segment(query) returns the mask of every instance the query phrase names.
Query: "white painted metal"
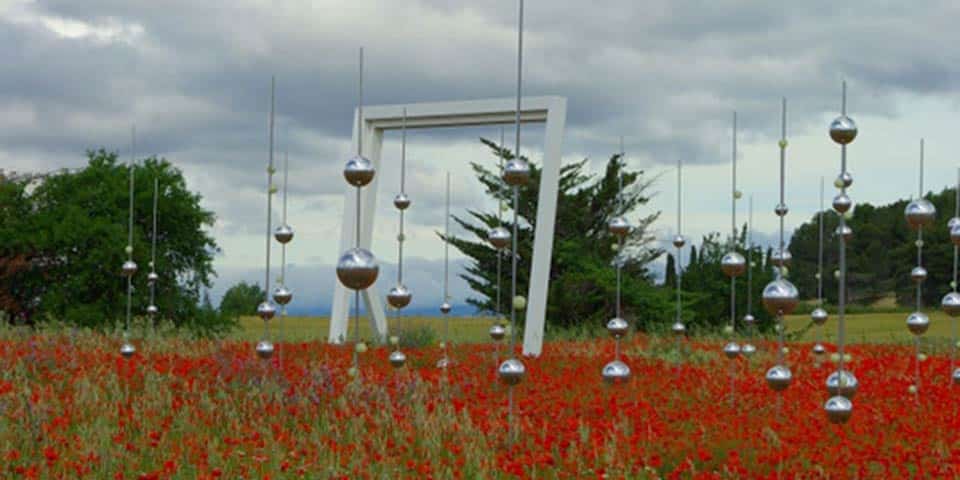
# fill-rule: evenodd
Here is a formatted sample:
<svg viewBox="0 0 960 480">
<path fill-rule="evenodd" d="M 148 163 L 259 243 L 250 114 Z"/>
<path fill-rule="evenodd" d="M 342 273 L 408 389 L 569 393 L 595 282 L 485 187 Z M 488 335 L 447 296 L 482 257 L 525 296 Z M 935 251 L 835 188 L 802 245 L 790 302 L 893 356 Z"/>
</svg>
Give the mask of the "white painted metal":
<svg viewBox="0 0 960 480">
<path fill-rule="evenodd" d="M 523 354 L 527 356 L 539 356 L 542 350 L 548 286 L 555 224 L 563 134 L 566 120 L 566 98 L 551 96 L 523 98 L 522 123 L 545 123 L 545 144 L 539 193 L 533 255 L 524 334 Z M 515 98 L 426 103 L 402 105 L 365 106 L 363 110 L 363 151 L 372 163 L 377 172 L 381 171 L 381 152 L 384 131 L 402 128 L 403 108 L 407 109 L 407 128 L 431 128 L 511 124 L 515 122 Z M 336 281 L 333 299 L 328 342 L 341 343 L 346 339 L 348 320 L 350 291 Z M 377 196 L 378 174 L 362 192 L 360 247 L 370 248 Z M 362 292 L 367 312 L 372 312 L 371 325 L 382 341 L 387 334 L 387 325 L 381 298 L 375 285 Z M 354 244 L 355 187 L 346 187 L 344 197 L 344 211 L 339 252 L 351 248 Z M 353 144 L 357 141 L 357 126 L 353 133 Z M 355 110 L 354 125 L 358 124 Z"/>
</svg>

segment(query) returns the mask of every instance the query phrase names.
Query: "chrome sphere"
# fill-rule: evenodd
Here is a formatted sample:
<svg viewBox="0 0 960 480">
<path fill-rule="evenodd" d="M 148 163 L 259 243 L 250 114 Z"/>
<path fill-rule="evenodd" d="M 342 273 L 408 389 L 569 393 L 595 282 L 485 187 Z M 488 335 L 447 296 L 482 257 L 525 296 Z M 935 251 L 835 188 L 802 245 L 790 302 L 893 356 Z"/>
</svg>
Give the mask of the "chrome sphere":
<svg viewBox="0 0 960 480">
<path fill-rule="evenodd" d="M 905 208 L 904 213 L 905 218 L 909 226 L 914 229 L 930 225 L 935 220 L 936 214 L 936 209 L 932 203 L 922 198 L 909 202 Z"/>
<path fill-rule="evenodd" d="M 273 295 L 273 299 L 277 304 L 282 305 L 286 305 L 290 303 L 292 299 L 293 294 L 291 290 L 286 287 L 281 285 L 274 290 Z"/>
<path fill-rule="evenodd" d="M 853 204 L 853 203 L 849 196 L 844 193 L 839 193 L 833 200 L 832 205 L 835 211 L 841 214 L 843 214 L 849 211 Z"/>
<path fill-rule="evenodd" d="M 752 325 L 756 323 L 756 319 L 753 315 L 748 313 L 742 318 L 742 322 L 746 325 L 748 326 Z"/>
<path fill-rule="evenodd" d="M 829 316 L 827 311 L 821 307 L 816 307 L 811 313 L 811 318 L 812 322 L 816 325 L 823 325 L 828 320 Z"/>
<path fill-rule="evenodd" d="M 626 335 L 629 329 L 629 324 L 623 319 L 619 317 L 615 317 L 607 321 L 606 328 L 611 337 L 619 339 Z"/>
<path fill-rule="evenodd" d="M 506 334 L 506 328 L 499 324 L 493 324 L 489 330 L 489 334 L 492 340 L 497 341 L 504 339 Z"/>
<path fill-rule="evenodd" d="M 852 414 L 852 402 L 846 397 L 837 395 L 828 399 L 824 406 L 824 409 L 828 419 L 831 423 L 838 424 L 844 424 L 849 420 Z"/>
<path fill-rule="evenodd" d="M 956 246 L 960 246 L 960 226 L 956 227 L 955 227 L 950 230 L 950 238 L 952 243 Z"/>
<path fill-rule="evenodd" d="M 777 216 L 782 217 L 788 214 L 789 210 L 787 206 L 787 205 L 780 203 L 775 206 L 774 212 Z"/>
<path fill-rule="evenodd" d="M 948 315 L 952 317 L 960 316 L 960 293 L 954 292 L 949 292 L 941 299 L 941 309 Z"/>
<path fill-rule="evenodd" d="M 839 188 L 848 188 L 852 185 L 853 181 L 852 175 L 848 172 L 845 171 L 840 174 L 835 181 L 835 185 Z"/>
<path fill-rule="evenodd" d="M 156 272 L 152 271 L 147 275 L 147 280 L 149 285 L 153 285 L 159 280 L 159 276 Z"/>
<path fill-rule="evenodd" d="M 399 210 L 406 210 L 411 204 L 411 198 L 404 193 L 400 193 L 395 196 L 393 202 L 394 206 Z"/>
<path fill-rule="evenodd" d="M 274 236 L 277 241 L 282 244 L 287 244 L 292 240 L 294 236 L 294 232 L 291 226 L 284 224 L 277 227 L 274 232 Z"/>
<path fill-rule="evenodd" d="M 857 126 L 853 119 L 845 115 L 841 115 L 832 121 L 829 127 L 829 134 L 832 140 L 837 143 L 843 145 L 851 143 L 857 137 Z"/>
<path fill-rule="evenodd" d="M 528 163 L 525 160 L 511 159 L 505 165 L 502 172 L 502 178 L 506 184 L 513 186 L 517 186 L 526 184 L 530 176 L 530 168 Z"/>
<path fill-rule="evenodd" d="M 914 283 L 921 283 L 925 281 L 928 275 L 927 270 L 922 266 L 916 266 L 911 270 L 910 275 L 911 278 Z"/>
<path fill-rule="evenodd" d="M 681 335 L 685 334 L 686 330 L 686 329 L 685 325 L 681 322 L 678 321 L 673 323 L 671 327 L 671 331 L 676 335 Z"/>
<path fill-rule="evenodd" d="M 783 365 L 775 365 L 768 370 L 765 375 L 766 382 L 771 389 L 775 391 L 782 391 L 789 387 L 792 381 L 792 374 L 789 368 Z"/>
<path fill-rule="evenodd" d="M 391 288 L 386 297 L 388 304 L 394 308 L 401 309 L 410 304 L 412 299 L 412 294 L 408 288 L 404 285 L 400 284 Z"/>
<path fill-rule="evenodd" d="M 955 227 L 960 226 L 960 217 L 953 217 L 948 220 L 947 227 L 949 232 L 951 230 Z"/>
<path fill-rule="evenodd" d="M 826 381 L 826 387 L 829 393 L 834 396 L 839 395 L 851 399 L 856 395 L 859 384 L 855 376 L 848 370 L 836 371 L 829 375 Z"/>
<path fill-rule="evenodd" d="M 122 264 L 121 271 L 124 276 L 128 277 L 132 277 L 137 272 L 138 268 L 137 264 L 131 260 L 127 260 Z"/>
<path fill-rule="evenodd" d="M 907 319 L 906 322 L 908 328 L 911 333 L 918 336 L 923 334 L 928 330 L 930 323 L 930 319 L 924 312 L 917 311 L 910 314 Z"/>
<path fill-rule="evenodd" d="M 124 342 L 120 349 L 120 354 L 125 358 L 129 358 L 133 356 L 136 352 L 136 348 L 133 344 L 128 342 Z"/>
<path fill-rule="evenodd" d="M 613 360 L 604 366 L 601 373 L 604 381 L 611 384 L 623 383 L 629 379 L 631 372 L 629 367 L 623 362 L 619 360 Z"/>
<path fill-rule="evenodd" d="M 960 367 L 957 367 L 952 373 L 952 379 L 954 384 L 960 384 Z"/>
<path fill-rule="evenodd" d="M 440 312 L 443 314 L 449 314 L 452 309 L 452 308 L 451 304 L 447 302 L 443 302 L 440 307 Z"/>
<path fill-rule="evenodd" d="M 784 249 L 782 253 L 778 250 L 771 253 L 770 260 L 773 265 L 777 267 L 789 266 L 792 261 L 792 255 L 789 250 Z"/>
<path fill-rule="evenodd" d="M 681 235 L 677 235 L 673 237 L 672 243 L 675 248 L 682 248 L 685 244 L 685 238 Z"/>
<path fill-rule="evenodd" d="M 835 231 L 835 234 L 842 237 L 846 241 L 851 241 L 853 234 L 853 229 L 848 225 L 844 224 L 842 227 L 838 226 Z"/>
<path fill-rule="evenodd" d="M 445 369 L 449 367 L 451 363 L 448 357 L 445 356 L 441 358 L 436 362 L 436 367 L 440 369 Z"/>
<path fill-rule="evenodd" d="M 816 343 L 813 347 L 812 349 L 812 353 L 819 356 L 819 355 L 823 355 L 826 351 L 825 347 L 821 344 L 820 343 Z"/>
<path fill-rule="evenodd" d="M 779 313 L 785 315 L 791 314 L 797 306 L 799 294 L 797 288 L 789 281 L 781 278 L 768 283 L 765 287 L 762 294 L 762 301 L 765 308 L 771 315 L 776 315 Z"/>
<path fill-rule="evenodd" d="M 361 248 L 352 248 L 346 252 L 339 258 L 336 270 L 337 276 L 341 283 L 348 288 L 355 290 L 362 290 L 368 288 L 376 281 L 379 271 L 379 267 L 373 254 L 368 250 Z"/>
<path fill-rule="evenodd" d="M 736 277 L 742 275 L 746 270 L 746 260 L 740 253 L 733 251 L 725 254 L 721 260 L 721 269 L 726 276 L 731 277 Z"/>
<path fill-rule="evenodd" d="M 500 225 L 490 230 L 487 240 L 495 249 L 503 249 L 509 246 L 512 238 L 510 231 Z"/>
<path fill-rule="evenodd" d="M 367 158 L 358 155 L 350 159 L 346 164 L 343 172 L 343 176 L 349 184 L 356 187 L 360 187 L 368 185 L 373 179 L 375 174 L 375 170 L 372 164 Z"/>
<path fill-rule="evenodd" d="M 146 307 L 146 313 L 151 316 L 155 316 L 159 311 L 158 307 L 155 305 L 151 304 Z"/>
<path fill-rule="evenodd" d="M 390 363 L 394 368 L 398 368 L 402 367 L 405 363 L 407 358 L 405 354 L 398 350 L 394 350 L 396 351 L 391 352 L 388 358 Z"/>
<path fill-rule="evenodd" d="M 612 234 L 619 237 L 623 237 L 629 234 L 631 227 L 628 221 L 624 218 L 619 216 L 610 220 L 608 224 L 608 231 Z"/>
<path fill-rule="evenodd" d="M 274 305 L 270 302 L 264 301 L 259 304 L 257 308 L 257 314 L 262 320 L 267 321 L 273 319 L 276 313 L 276 309 Z"/>
<path fill-rule="evenodd" d="M 506 385 L 511 386 L 519 384 L 525 376 L 526 370 L 524 365 L 520 360 L 513 358 L 504 361 L 499 365 L 497 371 L 500 382 Z"/>
<path fill-rule="evenodd" d="M 731 359 L 735 359 L 741 352 L 741 347 L 735 342 L 728 342 L 723 348 L 723 352 L 727 358 Z"/>
<path fill-rule="evenodd" d="M 754 355 L 757 350 L 755 346 L 749 343 L 744 343 L 741 348 L 741 354 L 746 357 L 750 357 Z"/>
<path fill-rule="evenodd" d="M 266 340 L 260 340 L 255 347 L 257 356 L 262 359 L 267 359 L 271 358 L 274 352 L 274 345 L 270 341 Z"/>
</svg>

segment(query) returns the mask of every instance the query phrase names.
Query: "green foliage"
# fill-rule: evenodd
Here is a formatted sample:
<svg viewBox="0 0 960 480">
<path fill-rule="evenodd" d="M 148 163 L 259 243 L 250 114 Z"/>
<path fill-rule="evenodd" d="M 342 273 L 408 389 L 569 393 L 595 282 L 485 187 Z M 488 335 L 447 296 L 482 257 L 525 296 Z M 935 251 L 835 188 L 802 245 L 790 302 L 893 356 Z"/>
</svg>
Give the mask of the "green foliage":
<svg viewBox="0 0 960 480">
<path fill-rule="evenodd" d="M 265 299 L 266 293 L 257 283 L 250 284 L 242 280 L 241 282 L 232 286 L 226 291 L 221 300 L 219 308 L 220 313 L 230 318 L 236 319 L 241 316 L 250 315 L 256 311 L 256 307 Z"/>
<path fill-rule="evenodd" d="M 547 311 L 547 323 L 553 327 L 569 327 L 582 324 L 601 325 L 615 314 L 616 275 L 613 266 L 618 240 L 606 231 L 609 220 L 618 215 L 625 215 L 634 227 L 623 246 L 622 316 L 644 328 L 651 324 L 668 321 L 672 307 L 668 293 L 653 285 L 649 264 L 662 253 L 652 245 L 654 240 L 649 228 L 659 213 L 637 216 L 632 212 L 648 204 L 651 180 L 644 178 L 644 171 L 627 171 L 618 154 L 614 155 L 607 163 L 602 176 L 593 176 L 585 172 L 587 160 L 562 166 L 560 173 L 558 202 Z M 477 295 L 467 300 L 481 312 L 509 312 L 510 300 L 508 289 L 504 287 L 498 308 L 496 301 L 497 254 L 486 241 L 487 231 L 501 223 L 512 231 L 512 210 L 505 209 L 502 223 L 496 212 L 468 211 L 468 218 L 453 217 L 471 235 L 472 239 L 452 237 L 447 240 L 471 260 L 462 276 Z M 517 278 L 519 292 L 526 292 L 529 284 L 530 265 L 541 169 L 531 162 L 531 180 L 520 188 L 518 248 L 520 259 Z M 502 186 L 497 170 L 473 163 L 472 168 L 488 194 L 509 208 L 512 204 L 512 191 Z M 514 156 L 508 149 L 500 150 L 493 142 L 482 140 L 497 157 L 507 161 Z M 510 257 L 503 257 L 503 285 L 509 285 Z M 622 203 L 617 200 L 618 180 L 623 169 L 623 190 Z"/>
<path fill-rule="evenodd" d="M 32 316 L 34 322 L 55 318 L 74 325 L 104 329 L 121 321 L 125 312 L 126 280 L 118 272 L 124 259 L 128 232 L 129 168 L 118 161 L 118 155 L 101 150 L 88 152 L 88 164 L 83 168 L 71 171 L 63 170 L 41 177 L 0 180 L 0 216 L 5 220 L 0 228 L 0 264 L 18 258 L 26 258 L 30 265 L 13 289 L 9 281 L 0 280 L 5 295 L 13 296 L 20 308 L 15 314 Z M 199 316 L 200 290 L 210 286 L 213 256 L 218 250 L 215 240 L 204 230 L 214 224 L 214 215 L 200 206 L 200 196 L 188 190 L 182 172 L 163 159 L 153 157 L 141 160 L 135 167 L 133 258 L 140 268 L 134 279 L 133 315 L 141 315 L 150 300 L 145 273 L 149 271 L 154 179 L 158 180 L 160 191 L 158 221 L 156 270 L 160 277 L 155 291 L 161 319 L 179 326 L 222 321 L 218 319 Z"/>
</svg>

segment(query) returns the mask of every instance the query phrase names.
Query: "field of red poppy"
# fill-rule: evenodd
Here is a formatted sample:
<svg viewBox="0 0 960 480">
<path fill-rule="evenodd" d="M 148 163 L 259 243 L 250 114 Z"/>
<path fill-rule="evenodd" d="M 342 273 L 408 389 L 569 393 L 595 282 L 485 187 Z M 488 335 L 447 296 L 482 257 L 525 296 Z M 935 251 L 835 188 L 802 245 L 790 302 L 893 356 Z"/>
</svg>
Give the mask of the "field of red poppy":
<svg viewBox="0 0 960 480">
<path fill-rule="evenodd" d="M 408 366 L 395 371 L 387 362 L 388 349 L 376 347 L 361 355 L 361 377 L 347 378 L 351 349 L 314 342 L 285 344 L 269 362 L 256 359 L 251 342 L 165 339 L 140 344 L 133 359 L 120 358 L 116 340 L 90 334 L 38 334 L 0 339 L 0 450 L 3 478 L 798 478 L 951 478 L 960 475 L 960 410 L 949 377 L 949 356 L 934 354 L 920 364 L 923 379 L 917 396 L 907 390 L 913 381 L 914 361 L 910 347 L 886 345 L 853 345 L 851 367 L 861 382 L 851 421 L 842 427 L 828 423 L 821 409 L 827 395 L 823 384 L 833 365 L 813 359 L 808 344 L 793 344 L 787 358 L 794 374 L 794 385 L 778 396 L 763 383 L 763 371 L 772 364 L 775 344 L 762 342 L 754 359 L 734 361 L 736 396 L 730 397 L 730 362 L 720 354 L 720 342 L 686 341 L 682 355 L 675 352 L 673 339 L 637 337 L 626 342 L 622 352 L 634 375 L 625 385 L 605 385 L 600 378 L 600 367 L 614 356 L 612 340 L 548 343 L 541 358 L 526 360 L 528 376 L 515 390 L 517 437 L 511 444 L 508 435 L 506 388 L 495 383 L 493 346 L 480 343 L 453 348 L 454 364 L 446 375 L 433 366 L 441 351 L 437 347 L 408 351 Z"/>
</svg>

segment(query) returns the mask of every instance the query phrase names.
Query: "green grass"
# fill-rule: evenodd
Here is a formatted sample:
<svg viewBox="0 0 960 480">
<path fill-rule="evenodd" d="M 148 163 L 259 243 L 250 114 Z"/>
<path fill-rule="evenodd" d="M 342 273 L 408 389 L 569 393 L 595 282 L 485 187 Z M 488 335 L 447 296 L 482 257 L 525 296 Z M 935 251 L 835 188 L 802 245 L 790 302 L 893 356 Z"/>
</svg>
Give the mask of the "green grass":
<svg viewBox="0 0 960 480">
<path fill-rule="evenodd" d="M 271 336 L 276 341 L 301 341 L 326 340 L 329 332 L 329 317 L 288 317 L 283 320 L 276 318 L 271 322 Z M 450 341 L 457 343 L 475 343 L 489 340 L 488 331 L 495 317 L 450 317 L 449 322 Z M 390 331 L 394 331 L 399 322 L 403 329 L 412 328 L 428 327 L 435 332 L 438 339 L 442 339 L 444 328 L 444 321 L 442 317 L 433 317 L 414 316 L 397 319 L 390 317 L 388 321 Z M 263 333 L 263 323 L 259 318 L 251 316 L 240 318 L 240 328 L 231 334 L 229 338 L 251 341 L 259 340 Z M 367 317 L 360 317 L 360 336 L 365 339 L 373 338 L 371 326 Z M 353 334 L 353 321 L 351 317 L 349 336 Z"/>
<path fill-rule="evenodd" d="M 846 316 L 847 341 L 853 343 L 905 343 L 912 342 L 913 337 L 907 329 L 905 323 L 908 313 L 860 313 Z M 931 325 L 924 337 L 930 339 L 950 339 L 953 320 L 938 310 L 929 309 L 925 311 L 930 317 Z M 837 327 L 837 317 L 835 312 L 831 310 L 829 319 L 823 328 L 823 340 L 830 342 L 836 341 Z M 810 322 L 808 315 L 793 315 L 786 318 L 787 332 L 805 328 Z M 816 341 L 818 328 L 812 326 L 798 339 L 802 341 Z"/>
</svg>

